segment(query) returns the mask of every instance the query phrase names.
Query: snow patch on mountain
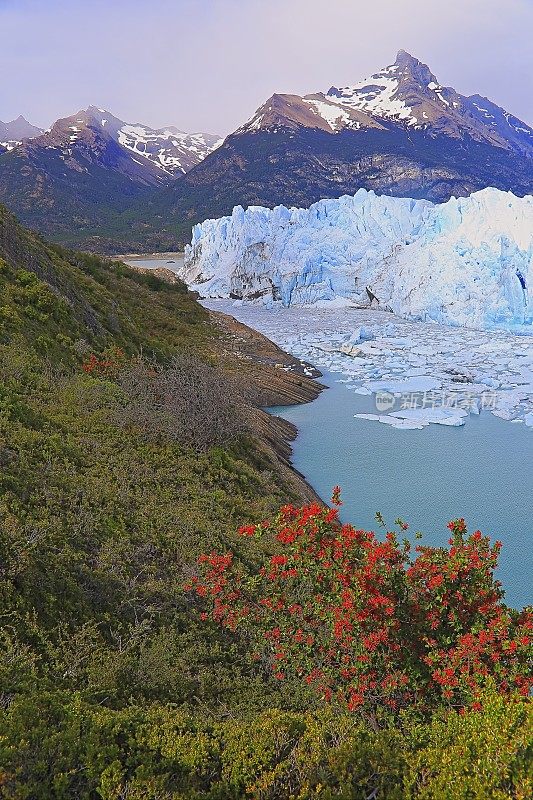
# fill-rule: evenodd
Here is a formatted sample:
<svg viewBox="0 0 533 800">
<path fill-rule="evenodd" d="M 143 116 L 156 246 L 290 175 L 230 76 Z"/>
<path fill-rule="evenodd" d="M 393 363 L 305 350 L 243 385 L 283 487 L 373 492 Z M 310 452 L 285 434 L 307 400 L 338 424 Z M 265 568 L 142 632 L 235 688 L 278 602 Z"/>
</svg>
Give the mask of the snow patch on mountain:
<svg viewBox="0 0 533 800">
<path fill-rule="evenodd" d="M 0 147 L 6 149 L 4 150 L 10 151 L 14 149 L 20 145 L 23 142 L 14 140 L 9 140 L 11 141 L 0 141 Z"/>
<path fill-rule="evenodd" d="M 191 245 L 187 247 L 181 277 L 204 297 L 237 299 L 284 306 L 313 304 L 369 306 L 394 312 L 402 318 L 478 328 L 529 326 L 533 325 L 533 196 L 519 198 L 510 193 L 488 188 L 465 198 L 454 198 L 440 205 L 428 201 L 378 196 L 361 188 L 354 196 L 345 196 L 337 200 L 322 200 L 307 209 L 236 207 L 231 216 L 198 224 L 193 230 Z"/>
<path fill-rule="evenodd" d="M 359 128 L 359 123 L 353 122 L 349 113 L 337 104 L 316 99 L 310 99 L 304 98 L 304 102 L 317 114 L 328 123 L 333 131 L 338 131 L 347 126 Z"/>
<path fill-rule="evenodd" d="M 400 80 L 397 74 L 400 68 L 396 65 L 391 65 L 368 79 L 354 85 L 338 89 L 334 88 L 330 89 L 327 96 L 338 103 L 375 116 L 396 119 L 406 121 L 410 124 L 416 124 L 418 121 L 411 108 L 398 94 Z"/>
<path fill-rule="evenodd" d="M 155 130 L 139 124 L 132 125 L 124 124 L 117 133 L 117 141 L 128 150 L 147 159 L 158 168 L 170 175 L 180 172 L 185 173 L 202 160 L 223 142 L 219 137 L 201 133 L 191 134 L 185 133 L 173 127 Z M 102 119 L 102 126 L 107 121 Z"/>
</svg>

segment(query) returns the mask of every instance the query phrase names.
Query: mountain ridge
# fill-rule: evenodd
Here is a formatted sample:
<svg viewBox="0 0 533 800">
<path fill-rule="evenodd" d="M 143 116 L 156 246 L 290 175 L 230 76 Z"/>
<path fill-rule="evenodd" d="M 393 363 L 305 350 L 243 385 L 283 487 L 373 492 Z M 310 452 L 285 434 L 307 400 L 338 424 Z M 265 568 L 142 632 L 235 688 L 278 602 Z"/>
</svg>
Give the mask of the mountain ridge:
<svg viewBox="0 0 533 800">
<path fill-rule="evenodd" d="M 275 97 L 279 106 L 281 100 L 290 97 L 293 103 L 296 98 L 311 107 L 313 113 L 321 119 L 321 127 L 335 133 L 346 127 L 379 127 L 379 121 L 391 121 L 418 130 L 422 129 L 434 134 L 445 132 L 450 136 L 459 137 L 467 132 L 473 139 L 504 147 L 512 147 L 533 157 L 533 128 L 480 95 L 463 96 L 450 87 L 442 86 L 428 66 L 404 50 L 400 50 L 394 63 L 360 82 L 339 88 L 332 86 L 328 91 L 303 96 L 273 95 L 239 131 L 272 129 L 272 122 L 263 112 Z M 273 125 L 282 124 L 283 120 L 278 118 Z"/>
<path fill-rule="evenodd" d="M 70 116 L 59 119 L 47 130 L 13 144 L 0 153 L 0 199 L 26 224 L 39 232 L 65 244 L 74 245 L 81 241 L 86 249 L 96 250 L 109 249 L 101 246 L 102 238 L 113 243 L 110 249 L 128 250 L 127 224 L 122 223 L 120 232 L 115 228 L 119 215 L 126 214 L 135 201 L 142 203 L 150 192 L 175 180 L 203 158 L 220 140 L 215 136 L 207 134 L 184 135 L 173 128 L 157 131 L 141 125 L 129 125 L 105 110 L 90 106 Z M 125 234 L 124 247 L 120 244 Z"/>
<path fill-rule="evenodd" d="M 489 186 L 523 196 L 533 192 L 533 128 L 479 94 L 467 97 L 440 83 L 429 67 L 403 50 L 399 52 L 395 62 L 360 82 L 304 96 L 275 94 L 258 108 L 255 114 L 222 142 L 198 135 L 184 138 L 173 128 L 155 130 L 139 125 L 129 125 L 96 106 L 57 123 L 52 130 L 0 157 L 0 200 L 10 205 L 26 224 L 66 244 L 100 252 L 141 252 L 178 249 L 190 240 L 192 226 L 206 219 L 228 215 L 235 206 L 308 206 L 322 199 L 352 195 L 361 188 L 393 196 L 444 202 L 453 196 L 465 196 Z M 192 161 L 186 162 L 179 148 L 188 148 Z M 62 124 L 60 142 L 53 140 Z M 91 123 L 76 124 L 87 116 Z"/>
</svg>

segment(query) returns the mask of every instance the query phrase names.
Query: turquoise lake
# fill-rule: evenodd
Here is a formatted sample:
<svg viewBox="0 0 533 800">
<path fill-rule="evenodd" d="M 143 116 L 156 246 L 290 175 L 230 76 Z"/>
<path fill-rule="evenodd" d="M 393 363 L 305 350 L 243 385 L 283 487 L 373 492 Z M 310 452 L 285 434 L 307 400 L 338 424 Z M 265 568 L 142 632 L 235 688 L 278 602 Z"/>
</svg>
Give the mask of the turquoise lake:
<svg viewBox="0 0 533 800">
<path fill-rule="evenodd" d="M 293 464 L 326 501 L 334 485 L 339 484 L 343 492 L 342 519 L 364 528 L 376 530 L 374 513 L 380 510 L 390 528 L 398 516 L 410 523 L 410 533 L 423 532 L 422 544 L 445 546 L 450 536 L 445 524 L 452 518 L 464 517 L 470 530 L 479 529 L 493 540 L 503 540 L 498 576 L 506 591 L 506 602 L 517 609 L 533 602 L 532 580 L 533 566 L 533 431 L 500 419 L 489 413 L 469 417 L 465 426 L 456 428 L 431 425 L 423 430 L 398 430 L 386 425 L 353 418 L 355 413 L 376 413 L 373 398 L 356 395 L 338 382 L 339 376 L 326 373 L 321 381 L 329 386 L 314 403 L 272 411 L 297 425 L 299 433 L 294 445 Z"/>
<path fill-rule="evenodd" d="M 422 543 L 446 547 L 449 537 L 447 523 L 451 518 L 464 517 L 471 532 L 477 529 L 503 543 L 498 576 L 506 592 L 506 602 L 518 609 L 533 602 L 533 429 L 501 419 L 487 411 L 478 416 L 470 415 L 463 427 L 430 426 L 422 430 L 399 430 L 387 425 L 353 418 L 355 413 L 376 413 L 374 397 L 355 394 L 339 381 L 343 374 L 325 372 L 321 381 L 329 387 L 311 404 L 270 410 L 296 424 L 299 433 L 294 445 L 293 463 L 322 498 L 328 500 L 334 485 L 339 484 L 343 491 L 342 519 L 361 527 L 376 530 L 375 512 L 380 511 L 390 527 L 398 516 L 409 522 L 411 534 L 423 531 Z M 277 335 L 275 317 L 252 307 L 241 308 L 219 301 L 208 305 L 238 317 L 244 323 L 256 328 L 287 350 L 286 335 Z M 178 268 L 183 258 L 180 253 L 163 258 L 142 258 L 129 261 L 136 266 Z"/>
</svg>

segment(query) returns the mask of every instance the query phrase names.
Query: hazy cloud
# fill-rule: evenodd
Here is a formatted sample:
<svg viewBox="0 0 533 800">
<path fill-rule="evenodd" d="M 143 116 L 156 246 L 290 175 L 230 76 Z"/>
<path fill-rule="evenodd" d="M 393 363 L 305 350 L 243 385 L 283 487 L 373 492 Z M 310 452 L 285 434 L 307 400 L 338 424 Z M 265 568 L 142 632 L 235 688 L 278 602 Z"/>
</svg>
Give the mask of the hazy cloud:
<svg viewBox="0 0 533 800">
<path fill-rule="evenodd" d="M 392 61 L 402 47 L 430 65 L 440 81 L 466 94 L 484 94 L 531 124 L 533 120 L 533 2 L 529 0 L 382 0 L 374 3 L 351 0 L 173 0 L 0 0 L 0 65 L 2 73 L 0 119 L 6 120 L 21 113 L 42 126 L 92 103 L 107 108 L 128 121 L 142 121 L 152 125 L 175 124 L 184 129 L 227 133 L 242 123 L 272 92 L 308 93 L 359 80 Z"/>
</svg>

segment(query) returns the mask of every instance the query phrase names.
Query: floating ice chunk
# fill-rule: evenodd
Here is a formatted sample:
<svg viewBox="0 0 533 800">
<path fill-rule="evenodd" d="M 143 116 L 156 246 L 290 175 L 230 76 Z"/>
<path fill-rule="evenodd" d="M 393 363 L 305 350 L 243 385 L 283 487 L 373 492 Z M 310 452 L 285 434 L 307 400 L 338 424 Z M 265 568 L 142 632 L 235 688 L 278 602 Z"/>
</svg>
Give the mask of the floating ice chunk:
<svg viewBox="0 0 533 800">
<path fill-rule="evenodd" d="M 437 408 L 417 408 L 401 410 L 396 412 L 392 412 L 390 416 L 422 423 L 431 423 L 457 427 L 465 425 L 465 418 L 469 413 L 461 409 L 452 409 L 445 407 L 439 407 Z"/>
<path fill-rule="evenodd" d="M 533 428 L 533 413 L 527 413 L 524 419 L 526 426 L 531 427 Z"/>
<path fill-rule="evenodd" d="M 442 381 L 426 375 L 424 376 L 417 376 L 399 380 L 392 378 L 375 381 L 371 381 L 366 384 L 367 388 L 374 392 L 383 391 L 388 391 L 392 393 L 412 393 L 432 391 L 442 387 Z"/>
<path fill-rule="evenodd" d="M 365 341 L 370 341 L 375 339 L 375 335 L 371 329 L 363 325 L 354 331 L 354 333 L 350 339 L 353 343 L 357 343 Z"/>
<path fill-rule="evenodd" d="M 469 370 L 454 365 L 446 368 L 444 370 L 445 373 L 451 376 L 452 381 L 459 383 L 474 383 L 474 378 L 472 374 Z"/>
<path fill-rule="evenodd" d="M 430 424 L 422 420 L 417 420 L 397 419 L 385 416 L 381 416 L 379 422 L 387 424 L 396 429 L 405 430 L 422 430 Z"/>
<path fill-rule="evenodd" d="M 340 351 L 348 355 L 357 356 L 367 352 L 363 343 L 369 342 L 375 338 L 373 332 L 365 326 L 361 326 L 354 331 L 347 341 L 343 341 L 340 347 Z"/>
<path fill-rule="evenodd" d="M 360 413 L 353 416 L 356 418 L 371 421 L 376 421 L 380 423 L 385 424 L 397 429 L 410 430 L 420 430 L 428 426 L 429 422 L 422 420 L 411 420 L 396 418 L 391 415 L 380 415 Z"/>
<path fill-rule="evenodd" d="M 469 412 L 474 415 L 479 415 L 481 411 L 481 402 L 479 398 L 473 398 L 470 404 L 469 408 Z"/>
<path fill-rule="evenodd" d="M 508 421 L 513 420 L 516 416 L 516 412 L 508 409 L 493 409 L 492 414 L 497 417 Z"/>
<path fill-rule="evenodd" d="M 495 378 L 490 377 L 486 376 L 488 377 L 484 377 L 480 378 L 480 382 L 485 385 L 489 387 L 497 389 L 501 386 L 501 381 L 500 381 Z"/>
</svg>

